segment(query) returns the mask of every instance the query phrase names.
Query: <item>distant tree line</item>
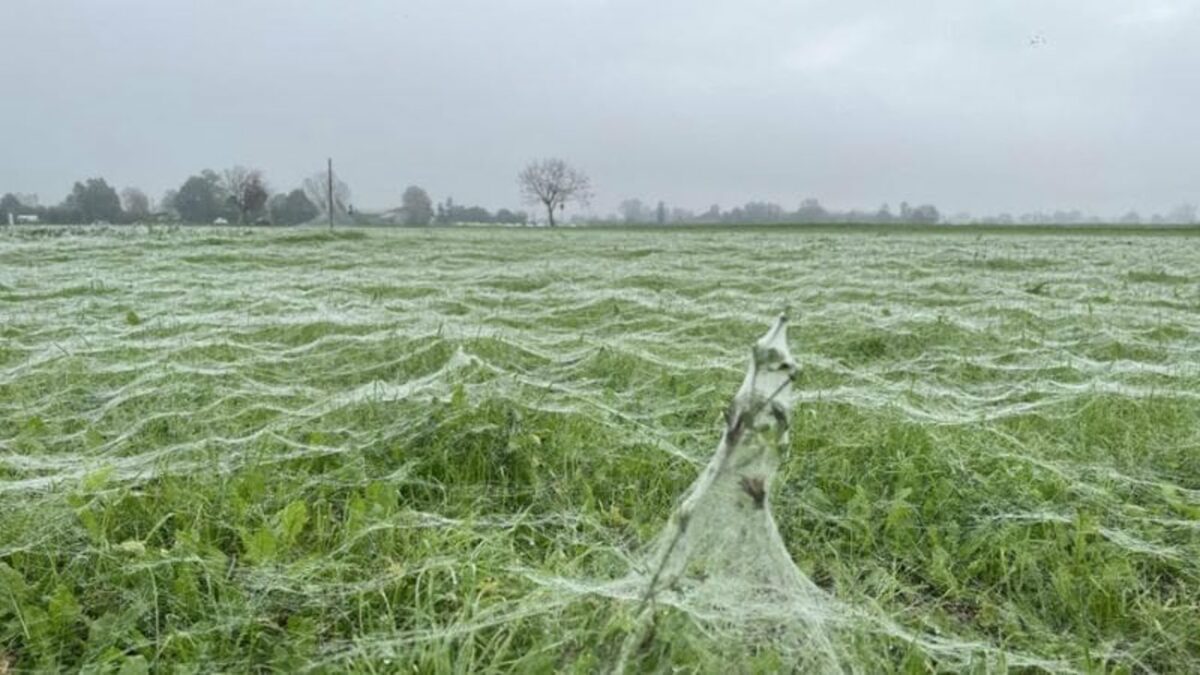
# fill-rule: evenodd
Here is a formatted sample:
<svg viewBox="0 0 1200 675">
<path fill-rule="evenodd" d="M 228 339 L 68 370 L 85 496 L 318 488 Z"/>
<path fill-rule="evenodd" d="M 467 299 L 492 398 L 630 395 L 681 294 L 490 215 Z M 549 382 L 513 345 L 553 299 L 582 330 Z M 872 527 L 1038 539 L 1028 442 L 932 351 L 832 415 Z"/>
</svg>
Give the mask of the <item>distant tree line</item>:
<svg viewBox="0 0 1200 675">
<path fill-rule="evenodd" d="M 7 218 L 9 213 L 25 222 L 66 223 L 100 223 L 119 224 L 141 222 L 162 222 L 268 224 L 292 225 L 315 219 L 323 212 L 301 189 L 286 193 L 272 194 L 260 171 L 236 166 L 219 173 L 207 169 L 186 179 L 178 189 L 168 190 L 156 204 L 139 188 L 127 187 L 119 193 L 102 178 L 91 178 L 76 183 L 65 199 L 57 205 L 42 206 L 34 199 L 9 193 L 0 197 L 0 218 Z"/>
<path fill-rule="evenodd" d="M 193 223 L 231 223 L 269 225 L 295 225 L 315 220 L 327 213 L 329 207 L 327 195 L 328 177 L 327 172 L 321 171 L 304 180 L 302 186 L 283 192 L 273 193 L 260 170 L 236 166 L 219 173 L 207 169 L 187 178 L 177 190 L 168 190 L 160 201 L 158 218 Z M 346 184 L 335 177 L 333 184 L 333 208 L 337 211 L 349 211 L 350 192 Z"/>
<path fill-rule="evenodd" d="M 61 203 L 43 207 L 34 196 L 9 193 L 0 196 L 0 219 L 22 222 L 77 223 L 180 222 L 206 224 L 294 225 L 328 218 L 350 224 L 424 226 L 463 223 L 522 225 L 537 223 L 530 213 L 502 208 L 493 212 L 484 207 L 459 204 L 449 197 L 436 205 L 424 189 L 412 184 L 402 191 L 399 207 L 380 213 L 357 213 L 351 204 L 351 188 L 328 168 L 310 175 L 296 189 L 274 192 L 260 170 L 238 165 L 218 172 L 207 169 L 189 177 L 176 189 L 169 189 L 156 203 L 135 186 L 118 191 L 99 176 L 75 183 Z M 715 204 L 700 212 L 659 201 L 653 205 L 635 197 L 621 202 L 617 213 L 587 221 L 596 224 L 733 224 L 816 223 L 1038 225 L 1065 225 L 1098 223 L 1147 224 L 1196 224 L 1198 207 L 1188 204 L 1144 218 L 1132 209 L 1115 219 L 1103 219 L 1075 210 L 973 217 L 965 212 L 946 217 L 933 204 L 912 205 L 902 201 L 894 212 L 887 203 L 874 210 L 838 210 L 826 208 L 815 198 L 803 199 L 794 210 L 771 201 L 752 201 L 726 210 Z M 545 223 L 554 227 L 568 203 L 587 204 L 592 192 L 589 176 L 557 157 L 531 161 L 518 173 L 517 184 L 524 202 L 544 208 Z"/>
<path fill-rule="evenodd" d="M 57 205 L 42 206 L 34 196 L 9 193 L 0 196 L 0 222 L 6 223 L 10 213 L 19 222 L 120 224 L 142 222 L 180 222 L 198 224 L 292 225 L 325 220 L 331 207 L 338 221 L 364 225 L 399 225 L 424 226 L 432 224 L 477 223 L 526 224 L 530 219 L 526 212 L 500 209 L 494 213 L 481 206 L 461 206 L 449 198 L 435 207 L 427 192 L 418 186 L 409 186 L 401 196 L 402 207 L 379 214 L 357 213 L 350 202 L 351 193 L 347 184 L 335 175 L 331 179 L 326 169 L 305 179 L 299 187 L 275 193 L 265 179 L 262 171 L 238 165 L 220 172 L 207 169 L 189 177 L 177 188 L 167 190 L 156 203 L 139 188 L 129 186 L 119 193 L 102 178 L 92 178 L 76 183 L 65 199 Z"/>
<path fill-rule="evenodd" d="M 804 199 L 794 211 L 773 202 L 754 201 L 726 210 L 715 204 L 700 213 L 685 208 L 670 207 L 660 200 L 655 206 L 636 197 L 621 202 L 616 213 L 588 221 L 595 224 L 730 224 L 817 223 L 1002 225 L 1059 225 L 1118 224 L 1187 225 L 1200 223 L 1200 213 L 1195 205 L 1184 203 L 1166 212 L 1144 217 L 1132 210 L 1115 217 L 1101 217 L 1087 214 L 1079 210 L 1034 211 L 1015 215 L 1008 213 L 977 217 L 964 212 L 948 216 L 931 204 L 911 205 L 903 201 L 894 212 L 887 203 L 874 210 L 854 210 L 840 211 L 824 208 L 817 199 Z"/>
<path fill-rule="evenodd" d="M 0 197 L 0 217 L 8 218 L 10 214 L 18 218 L 26 217 L 46 222 L 125 222 L 126 214 L 120 195 L 102 178 L 90 178 L 82 182 L 76 182 L 65 199 L 58 205 L 42 206 L 34 198 L 7 193 Z M 129 208 L 136 210 L 148 207 L 148 199 L 138 189 L 126 189 Z"/>
<path fill-rule="evenodd" d="M 932 204 L 910 206 L 906 201 L 900 204 L 898 211 L 893 212 L 886 203 L 874 211 L 851 210 L 840 211 L 824 208 L 816 198 L 803 199 L 794 211 L 774 202 L 754 201 L 726 210 L 715 204 L 699 214 L 686 208 L 670 207 L 660 200 L 653 208 L 638 198 L 622 200 L 617 214 L 596 222 L 619 222 L 627 224 L 684 224 L 689 223 L 714 224 L 826 223 L 891 223 L 936 224 L 943 220 L 939 210 Z"/>
<path fill-rule="evenodd" d="M 1090 215 L 1078 210 L 1033 211 L 1016 215 L 1008 213 L 979 217 L 973 217 L 968 214 L 957 214 L 952 220 L 957 224 L 1012 225 L 1039 225 L 1043 224 L 1062 225 L 1077 225 L 1111 223 L 1130 225 L 1139 225 L 1143 224 L 1164 225 L 1169 224 L 1184 225 L 1197 224 L 1198 220 L 1198 211 L 1196 205 L 1183 203 L 1164 213 L 1157 213 L 1144 217 L 1135 210 L 1126 211 L 1116 218 Z"/>
<path fill-rule="evenodd" d="M 434 224 L 477 223 L 515 224 L 523 225 L 529 223 L 529 214 L 524 211 L 512 211 L 503 207 L 494 213 L 481 206 L 467 206 L 454 203 L 453 198 L 448 198 L 442 203 L 438 203 L 432 220 Z"/>
<path fill-rule="evenodd" d="M 91 178 L 75 184 L 70 194 L 59 205 L 44 207 L 28 195 L 5 194 L 0 199 L 0 219 L 11 216 L 24 222 L 79 223 L 179 222 L 205 224 L 293 225 L 328 218 L 360 225 L 393 225 L 422 226 L 464 223 L 523 225 L 535 222 L 528 212 L 503 208 L 493 212 L 484 207 L 457 204 L 449 197 L 435 205 L 425 189 L 411 184 L 401 193 L 401 207 L 379 213 L 357 213 L 351 204 L 350 187 L 328 168 L 307 177 L 297 189 L 274 193 L 260 170 L 238 165 L 220 172 L 207 169 L 189 177 L 177 188 L 167 190 L 156 204 L 141 190 L 130 186 L 119 193 L 102 178 Z M 531 162 L 518 174 L 518 186 L 525 201 L 545 207 L 547 224 L 554 226 L 556 216 L 569 202 L 586 203 L 591 191 L 588 176 L 560 159 L 552 158 Z"/>
</svg>

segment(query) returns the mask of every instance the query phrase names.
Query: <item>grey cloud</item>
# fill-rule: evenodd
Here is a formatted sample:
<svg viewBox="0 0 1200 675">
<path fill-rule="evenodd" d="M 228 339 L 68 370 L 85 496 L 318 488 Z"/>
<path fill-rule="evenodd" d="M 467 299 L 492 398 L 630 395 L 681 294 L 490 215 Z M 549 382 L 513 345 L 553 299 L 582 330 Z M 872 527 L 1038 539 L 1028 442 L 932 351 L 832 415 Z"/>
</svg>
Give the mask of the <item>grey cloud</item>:
<svg viewBox="0 0 1200 675">
<path fill-rule="evenodd" d="M 1200 16 L 1196 2 L 1036 1 L 801 2 L 682 0 L 452 0 L 335 2 L 131 0 L 6 0 L 0 23 L 0 72 L 12 74 L 19 98 L 0 107 L 6 141 L 0 189 L 36 193 L 57 202 L 77 178 L 101 174 L 117 185 L 140 185 L 156 196 L 200 169 L 243 163 L 262 167 L 275 188 L 291 188 L 332 154 L 362 208 L 395 205 L 405 184 L 420 183 L 435 196 L 499 206 L 518 203 L 515 174 L 530 157 L 559 154 L 590 172 L 597 191 L 593 209 L 605 212 L 630 195 L 698 208 L 769 198 L 792 207 L 808 195 L 840 208 L 931 201 L 947 212 L 1077 208 L 1109 214 L 1135 208 L 1148 212 L 1200 197 L 1190 169 L 1197 156 L 1200 57 L 1192 34 Z"/>
</svg>

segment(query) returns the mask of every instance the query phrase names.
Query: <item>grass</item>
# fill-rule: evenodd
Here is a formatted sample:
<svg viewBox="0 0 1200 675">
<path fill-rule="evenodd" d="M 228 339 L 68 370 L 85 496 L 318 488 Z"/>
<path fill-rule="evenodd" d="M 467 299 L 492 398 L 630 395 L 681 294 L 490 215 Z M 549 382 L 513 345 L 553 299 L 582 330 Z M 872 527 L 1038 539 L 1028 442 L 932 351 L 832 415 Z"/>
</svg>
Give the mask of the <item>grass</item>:
<svg viewBox="0 0 1200 675">
<path fill-rule="evenodd" d="M 964 232 L 810 229 L 528 232 L 475 230 L 288 232 L 169 229 L 0 233 L 0 671 L 180 672 L 249 671 L 593 672 L 612 662 L 637 608 L 601 597 L 547 590 L 534 578 L 614 579 L 628 570 L 622 557 L 650 541 L 716 444 L 719 414 L 738 384 L 749 344 L 781 306 L 793 308 L 792 349 L 803 365 L 792 445 L 772 504 L 796 566 L 853 612 L 838 636 L 850 671 L 1002 670 L 1024 658 L 1050 669 L 1090 672 L 1186 672 L 1200 662 L 1200 338 L 1197 240 L 1186 232 Z M 798 664 L 772 639 L 748 641 L 665 609 L 637 655 L 637 670 L 770 672 Z M 910 632 L 958 640 L 954 659 L 880 630 L 860 614 L 882 617 Z"/>
</svg>

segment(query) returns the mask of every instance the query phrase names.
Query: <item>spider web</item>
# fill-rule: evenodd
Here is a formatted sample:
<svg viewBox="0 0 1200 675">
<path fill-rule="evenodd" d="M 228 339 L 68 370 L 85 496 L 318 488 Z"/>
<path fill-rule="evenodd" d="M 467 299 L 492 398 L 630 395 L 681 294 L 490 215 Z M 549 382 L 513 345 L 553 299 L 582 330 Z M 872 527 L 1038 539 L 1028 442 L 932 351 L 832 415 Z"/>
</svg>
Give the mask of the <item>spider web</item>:
<svg viewBox="0 0 1200 675">
<path fill-rule="evenodd" d="M 1053 671 L 1065 670 L 1063 664 L 1011 653 L 990 644 L 912 632 L 883 615 L 847 605 L 820 588 L 795 565 L 773 517 L 770 494 L 788 442 L 789 415 L 794 401 L 791 385 L 798 368 L 787 346 L 787 318 L 781 315 L 754 345 L 745 378 L 726 412 L 722 438 L 711 460 L 683 496 L 667 524 L 633 561 L 628 575 L 613 581 L 589 581 L 531 576 L 537 583 L 559 592 L 556 601 L 562 603 L 566 594 L 597 595 L 636 604 L 635 626 L 625 638 L 612 672 L 623 672 L 652 633 L 657 610 L 667 607 L 684 613 L 709 633 L 727 635 L 748 643 L 766 643 L 783 653 L 805 672 L 855 672 L 865 667 L 854 655 L 854 643 L 864 631 L 898 641 L 952 667 L 966 667 L 981 661 L 1004 667 L 1030 667 Z"/>
</svg>

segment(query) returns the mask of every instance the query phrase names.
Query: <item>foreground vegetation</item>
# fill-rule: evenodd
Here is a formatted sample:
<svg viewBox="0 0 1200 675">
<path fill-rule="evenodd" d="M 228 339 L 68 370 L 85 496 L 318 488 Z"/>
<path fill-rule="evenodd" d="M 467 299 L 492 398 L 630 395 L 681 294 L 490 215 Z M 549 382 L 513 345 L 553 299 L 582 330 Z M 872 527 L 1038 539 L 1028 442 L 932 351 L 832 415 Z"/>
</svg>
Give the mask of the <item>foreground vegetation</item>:
<svg viewBox="0 0 1200 675">
<path fill-rule="evenodd" d="M 0 670 L 186 671 L 595 671 L 612 659 L 635 611 L 629 603 L 548 588 L 539 579 L 607 579 L 626 572 L 625 557 L 654 535 L 715 445 L 721 409 L 739 382 L 747 347 L 781 305 L 793 308 L 792 348 L 803 366 L 792 444 L 773 508 L 796 565 L 849 610 L 837 637 L 848 670 L 915 672 L 1037 663 L 1044 669 L 1096 672 L 1185 672 L 1200 663 L 1200 275 L 1200 241 L 1190 235 L 845 231 L 354 231 L 130 230 L 88 234 L 16 229 L 0 235 Z M 772 671 L 793 655 L 769 639 L 747 642 L 665 609 L 637 657 L 639 669 Z M 862 618 L 881 616 L 911 632 L 954 640 L 954 653 L 929 651 Z"/>
</svg>

